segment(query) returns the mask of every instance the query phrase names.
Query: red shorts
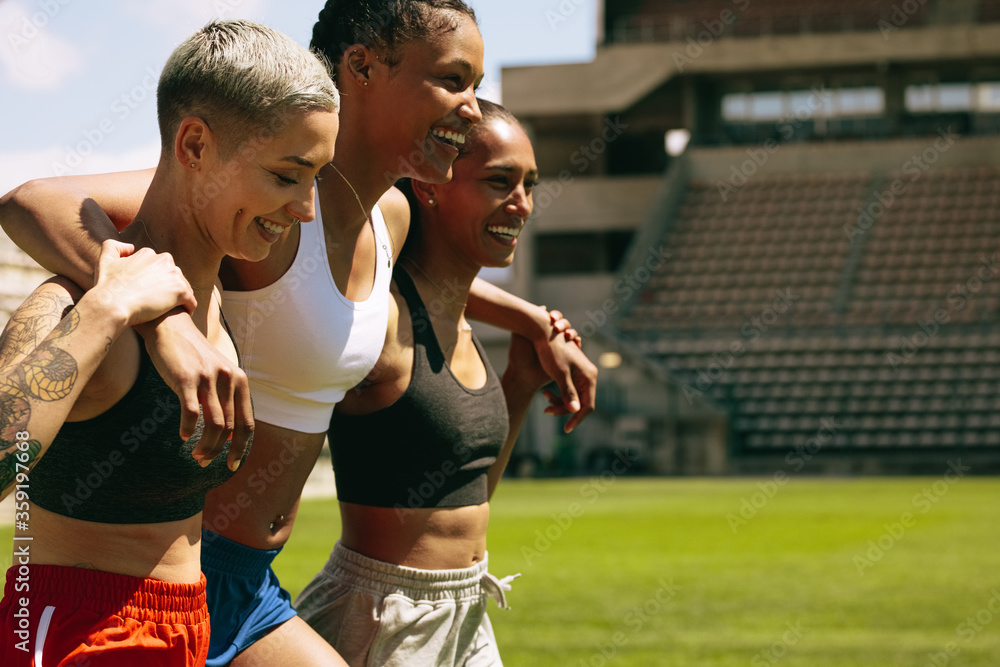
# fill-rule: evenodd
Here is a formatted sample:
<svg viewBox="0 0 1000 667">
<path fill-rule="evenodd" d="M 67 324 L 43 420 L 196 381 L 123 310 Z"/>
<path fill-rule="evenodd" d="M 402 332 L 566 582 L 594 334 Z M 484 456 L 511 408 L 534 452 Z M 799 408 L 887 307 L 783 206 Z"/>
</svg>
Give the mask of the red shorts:
<svg viewBox="0 0 1000 667">
<path fill-rule="evenodd" d="M 48 565 L 15 566 L 8 570 L 0 612 L 3 636 L 0 640 L 0 665 L 8 667 L 191 667 L 204 665 L 209 647 L 210 628 L 204 576 L 199 584 L 178 584 L 79 568 Z"/>
</svg>

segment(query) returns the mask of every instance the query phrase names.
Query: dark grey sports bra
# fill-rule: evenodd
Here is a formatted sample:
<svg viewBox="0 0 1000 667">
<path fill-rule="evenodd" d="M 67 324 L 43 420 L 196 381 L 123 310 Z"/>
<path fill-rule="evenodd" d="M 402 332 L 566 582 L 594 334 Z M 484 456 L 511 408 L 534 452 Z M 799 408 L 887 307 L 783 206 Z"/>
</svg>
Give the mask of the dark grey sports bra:
<svg viewBox="0 0 1000 667">
<path fill-rule="evenodd" d="M 113 524 L 156 523 L 185 519 L 203 510 L 206 492 L 224 483 L 233 475 L 226 463 L 230 444 L 204 469 L 190 456 L 202 433 L 203 421 L 200 417 L 194 436 L 186 442 L 179 438 L 180 401 L 160 376 L 140 341 L 140 369 L 136 382 L 125 396 L 107 411 L 89 420 L 65 423 L 44 456 L 31 472 L 31 500 L 44 509 L 75 519 Z"/>
<path fill-rule="evenodd" d="M 509 424 L 505 398 L 498 378 L 477 339 L 472 338 L 487 371 L 487 382 L 481 389 L 468 389 L 454 377 L 437 342 L 428 313 L 409 275 L 398 264 L 394 271 L 394 279 L 409 308 L 414 334 L 414 361 L 411 381 L 403 395 L 389 407 L 366 415 L 344 415 L 334 412 L 329 433 L 338 497 L 342 501 L 380 507 L 415 508 L 455 507 L 481 504 L 488 500 L 487 473 L 499 454 L 507 437 Z"/>
</svg>

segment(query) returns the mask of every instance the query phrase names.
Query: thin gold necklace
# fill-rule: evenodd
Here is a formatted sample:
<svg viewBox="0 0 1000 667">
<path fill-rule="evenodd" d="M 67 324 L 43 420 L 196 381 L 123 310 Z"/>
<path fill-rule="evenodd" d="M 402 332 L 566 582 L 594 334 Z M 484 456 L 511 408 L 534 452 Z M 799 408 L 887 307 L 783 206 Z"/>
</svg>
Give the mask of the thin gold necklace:
<svg viewBox="0 0 1000 667">
<path fill-rule="evenodd" d="M 408 256 L 404 258 L 408 261 L 407 262 L 416 268 L 431 284 L 438 292 L 440 297 L 444 300 L 444 294 L 445 290 L 438 285 L 434 279 L 429 276 L 416 261 L 414 258 Z M 472 328 L 464 318 L 464 311 L 467 305 L 467 302 L 462 304 L 463 308 L 462 319 L 459 320 L 459 331 L 462 332 L 472 331 Z"/>
<path fill-rule="evenodd" d="M 160 253 L 160 252 L 156 244 L 151 237 L 145 224 L 143 219 L 135 218 L 140 224 L 145 235 L 155 252 Z M 192 286 L 192 291 L 196 293 L 199 292 L 203 292 L 211 290 L 213 297 L 215 296 L 216 285 L 214 285 L 203 287 L 196 287 Z"/>
<path fill-rule="evenodd" d="M 331 161 L 330 165 L 346 183 L 353 194 L 365 218 L 365 223 L 371 223 L 373 234 L 375 233 L 374 224 L 370 216 L 362 203 L 358 194 L 350 182 Z M 376 234 L 376 242 L 380 244 L 387 257 L 387 267 L 391 267 L 391 255 L 385 243 L 380 243 Z"/>
</svg>

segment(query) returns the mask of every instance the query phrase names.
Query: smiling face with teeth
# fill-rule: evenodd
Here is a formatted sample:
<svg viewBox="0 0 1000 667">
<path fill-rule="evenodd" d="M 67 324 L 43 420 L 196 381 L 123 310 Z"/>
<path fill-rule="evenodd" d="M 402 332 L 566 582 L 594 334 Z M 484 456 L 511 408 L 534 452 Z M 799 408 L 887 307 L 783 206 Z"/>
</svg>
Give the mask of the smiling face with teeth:
<svg viewBox="0 0 1000 667">
<path fill-rule="evenodd" d="M 451 178 L 451 168 L 470 130 L 481 118 L 474 91 L 483 77 L 483 43 L 477 26 L 469 16 L 454 11 L 443 11 L 441 20 L 443 27 L 422 39 L 415 39 L 398 47 L 398 65 L 373 68 L 369 86 L 365 87 L 366 103 L 365 123 L 373 132 L 371 139 L 379 154 L 391 155 L 391 162 L 386 165 L 389 172 L 399 177 L 411 177 L 425 182 L 442 183 Z"/>
<path fill-rule="evenodd" d="M 477 128 L 468 149 L 454 164 L 454 177 L 449 183 L 435 185 L 413 183 L 423 203 L 432 197 L 436 202 L 433 207 L 423 206 L 421 210 L 422 231 L 425 242 L 447 244 L 456 257 L 480 267 L 504 267 L 511 264 L 520 234 L 532 210 L 532 191 L 539 177 L 531 142 L 521 127 L 502 119 L 490 119 L 484 126 Z"/>
<path fill-rule="evenodd" d="M 339 122 L 337 113 L 328 111 L 299 111 L 291 114 L 286 125 L 270 139 L 247 143 L 228 159 L 222 159 L 216 151 L 208 151 L 196 175 L 201 183 L 193 189 L 203 197 L 199 202 L 197 195 L 191 206 L 202 230 L 225 255 L 257 262 L 267 256 L 273 244 L 298 220 L 306 223 L 314 218 L 315 179 L 321 167 L 332 161 Z"/>
</svg>

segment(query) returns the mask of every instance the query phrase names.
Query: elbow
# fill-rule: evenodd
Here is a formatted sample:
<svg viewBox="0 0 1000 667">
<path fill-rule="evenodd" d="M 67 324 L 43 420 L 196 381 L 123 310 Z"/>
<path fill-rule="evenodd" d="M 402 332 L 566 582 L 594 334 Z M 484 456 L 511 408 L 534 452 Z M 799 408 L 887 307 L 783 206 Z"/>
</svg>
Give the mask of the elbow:
<svg viewBox="0 0 1000 667">
<path fill-rule="evenodd" d="M 30 210 L 31 202 L 35 201 L 44 196 L 45 188 L 44 179 L 34 179 L 26 182 L 3 195 L 0 199 L 0 226 L 7 235 L 12 237 L 18 220 L 23 219 L 22 214 Z"/>
</svg>

